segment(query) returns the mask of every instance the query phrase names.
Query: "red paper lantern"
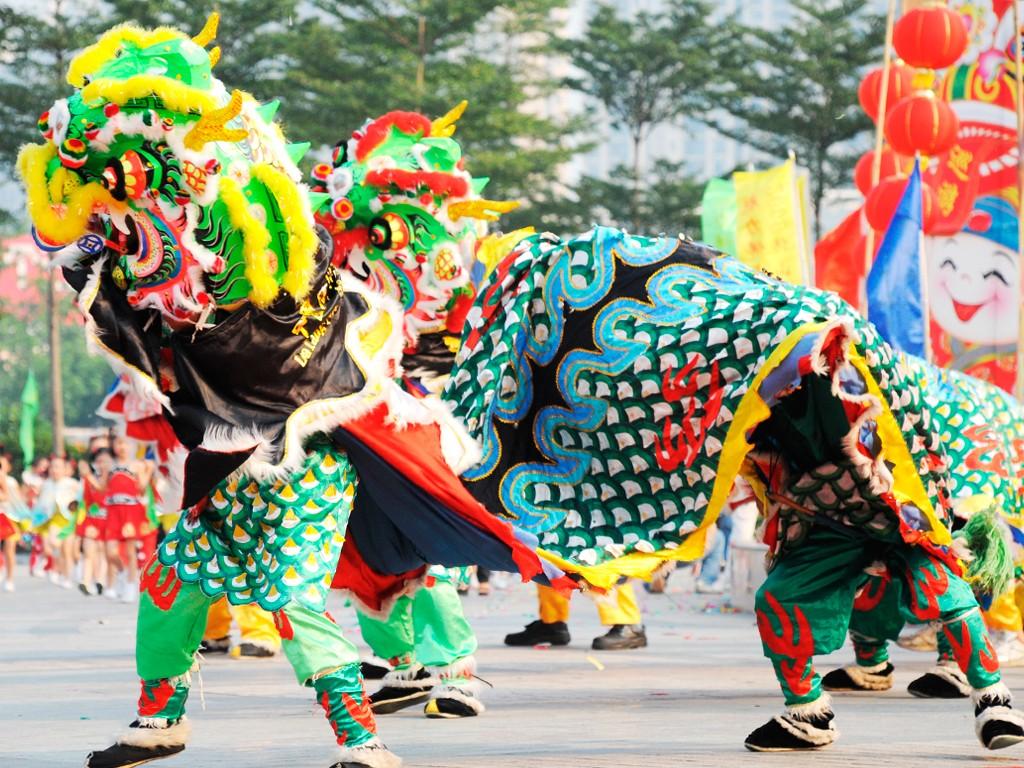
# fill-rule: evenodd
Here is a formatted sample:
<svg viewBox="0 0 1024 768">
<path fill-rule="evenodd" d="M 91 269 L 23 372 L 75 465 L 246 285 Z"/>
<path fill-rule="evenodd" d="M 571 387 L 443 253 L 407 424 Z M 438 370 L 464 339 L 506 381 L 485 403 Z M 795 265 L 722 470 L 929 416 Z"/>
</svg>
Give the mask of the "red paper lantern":
<svg viewBox="0 0 1024 768">
<path fill-rule="evenodd" d="M 886 118 L 885 127 L 885 136 L 892 149 L 901 155 L 912 156 L 919 151 L 922 155 L 935 156 L 947 150 L 956 142 L 959 125 L 959 119 L 949 104 L 939 99 L 931 91 L 919 91 L 897 102 Z"/>
<path fill-rule="evenodd" d="M 893 44 L 896 51 L 905 62 L 913 67 L 931 69 L 943 69 L 956 63 L 967 49 L 969 40 L 968 31 L 962 15 L 946 7 L 944 3 L 936 3 L 932 5 L 913 9 L 903 15 L 894 27 Z"/>
<path fill-rule="evenodd" d="M 880 181 L 867 197 L 864 207 L 864 212 L 869 224 L 877 231 L 884 232 L 888 227 L 903 195 L 908 181 L 907 176 L 891 176 Z M 931 231 L 938 220 L 938 201 L 936 193 L 927 183 L 922 182 L 922 201 L 923 229 L 926 233 Z"/>
<path fill-rule="evenodd" d="M 877 122 L 884 68 L 880 67 L 869 71 L 862 80 L 858 89 L 858 99 L 863 109 L 873 121 Z M 887 114 L 898 101 L 912 93 L 914 72 L 911 68 L 899 63 L 895 63 L 890 67 L 889 82 L 886 102 L 887 106 L 886 110 Z"/>
<path fill-rule="evenodd" d="M 912 167 L 911 161 L 897 154 L 889 148 L 884 148 L 882 151 L 879 178 L 881 180 L 891 176 L 906 176 Z M 872 181 L 872 175 L 875 151 L 871 150 L 865 153 L 857 163 L 854 172 L 854 180 L 859 191 L 865 196 L 869 194 L 873 186 Z"/>
</svg>

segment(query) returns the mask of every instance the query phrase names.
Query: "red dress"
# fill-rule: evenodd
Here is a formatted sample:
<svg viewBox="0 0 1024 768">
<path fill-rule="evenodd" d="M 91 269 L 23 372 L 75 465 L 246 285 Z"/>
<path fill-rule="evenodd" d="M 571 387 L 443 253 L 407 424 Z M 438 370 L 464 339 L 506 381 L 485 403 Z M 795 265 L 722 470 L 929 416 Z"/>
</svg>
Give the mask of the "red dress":
<svg viewBox="0 0 1024 768">
<path fill-rule="evenodd" d="M 151 530 L 145 507 L 141 500 L 138 482 L 133 474 L 127 467 L 118 466 L 113 469 L 107 484 L 105 503 L 107 514 L 107 522 L 106 541 L 122 541 L 140 539 L 149 534 Z"/>
<path fill-rule="evenodd" d="M 76 534 L 82 538 L 94 540 L 105 540 L 107 525 L 107 513 L 104 505 L 103 492 L 94 490 L 92 485 L 86 481 L 83 485 L 83 504 L 85 508 L 85 516 L 76 527 Z"/>
</svg>

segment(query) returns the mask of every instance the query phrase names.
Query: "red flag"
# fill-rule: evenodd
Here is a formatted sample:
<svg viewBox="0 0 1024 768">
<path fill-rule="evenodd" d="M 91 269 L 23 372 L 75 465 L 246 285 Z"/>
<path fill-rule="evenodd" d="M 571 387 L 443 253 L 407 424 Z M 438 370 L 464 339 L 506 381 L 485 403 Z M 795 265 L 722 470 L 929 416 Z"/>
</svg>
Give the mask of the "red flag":
<svg viewBox="0 0 1024 768">
<path fill-rule="evenodd" d="M 866 244 L 861 225 L 862 208 L 859 208 L 844 219 L 842 223 L 822 238 L 815 247 L 815 271 L 817 287 L 835 292 L 854 307 L 859 307 L 861 298 L 861 284 L 865 277 L 865 261 L 864 256 Z"/>
</svg>

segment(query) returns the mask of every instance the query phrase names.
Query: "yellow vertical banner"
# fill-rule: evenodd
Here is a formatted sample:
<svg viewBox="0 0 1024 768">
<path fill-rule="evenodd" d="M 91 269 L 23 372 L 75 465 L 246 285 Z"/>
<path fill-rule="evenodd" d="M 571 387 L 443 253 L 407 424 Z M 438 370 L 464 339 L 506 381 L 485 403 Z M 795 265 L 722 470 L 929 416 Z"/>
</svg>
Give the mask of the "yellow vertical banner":
<svg viewBox="0 0 1024 768">
<path fill-rule="evenodd" d="M 736 239 L 737 257 L 748 266 L 766 270 L 786 281 L 798 284 L 805 284 L 804 266 L 805 232 L 794 162 L 792 158 L 780 166 L 763 171 L 749 172 L 736 172 L 733 176 L 736 191 L 737 213 Z"/>
</svg>

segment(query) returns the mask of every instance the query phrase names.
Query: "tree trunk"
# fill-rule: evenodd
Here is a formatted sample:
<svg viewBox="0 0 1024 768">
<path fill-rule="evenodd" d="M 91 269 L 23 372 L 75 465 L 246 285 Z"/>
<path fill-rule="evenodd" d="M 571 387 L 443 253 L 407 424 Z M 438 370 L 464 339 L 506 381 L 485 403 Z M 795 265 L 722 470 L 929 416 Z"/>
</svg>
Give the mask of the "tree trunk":
<svg viewBox="0 0 1024 768">
<path fill-rule="evenodd" d="M 641 153 L 643 138 L 642 128 L 632 132 L 632 187 L 630 201 L 630 227 L 633 234 L 644 234 L 639 232 L 640 226 L 640 211 L 642 195 L 641 186 L 641 174 L 642 170 Z"/>
<path fill-rule="evenodd" d="M 426 28 L 427 20 L 425 15 L 421 13 L 418 18 L 418 44 L 417 51 L 418 59 L 415 88 L 416 88 L 416 112 L 422 111 L 425 92 L 426 46 Z"/>
<path fill-rule="evenodd" d="M 823 153 L 819 153 L 816 164 L 816 178 L 812 180 L 813 212 L 813 226 L 814 242 L 809 244 L 809 248 L 813 253 L 813 248 L 820 240 L 822 235 L 821 226 L 821 209 L 825 192 L 824 165 L 824 157 Z"/>
</svg>

